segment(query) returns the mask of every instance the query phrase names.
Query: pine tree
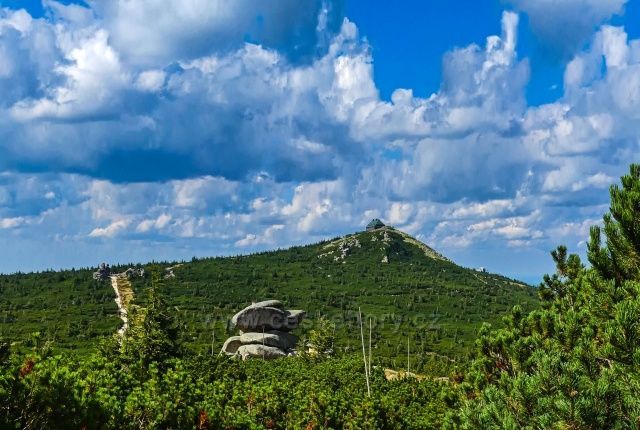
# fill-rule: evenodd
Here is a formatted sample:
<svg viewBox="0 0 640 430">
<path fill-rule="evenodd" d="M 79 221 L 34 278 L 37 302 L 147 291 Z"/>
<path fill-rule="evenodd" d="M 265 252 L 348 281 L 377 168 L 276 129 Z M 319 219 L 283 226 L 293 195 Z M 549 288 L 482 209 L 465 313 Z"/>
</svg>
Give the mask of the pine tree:
<svg viewBox="0 0 640 430">
<path fill-rule="evenodd" d="M 307 340 L 308 346 L 310 346 L 314 352 L 309 355 L 305 350 L 305 354 L 312 358 L 324 358 L 332 356 L 334 353 L 335 325 L 329 320 L 324 317 L 321 317 L 317 320 L 316 327 L 309 332 Z"/>
<path fill-rule="evenodd" d="M 614 279 L 618 285 L 626 280 L 640 280 L 640 165 L 634 164 L 630 168 L 630 174 L 621 177 L 622 189 L 617 185 L 612 186 L 610 190 L 611 201 L 609 213 L 604 216 L 604 234 L 606 238 L 606 247 L 601 246 L 602 229 L 598 226 L 592 226 L 591 231 L 588 253 L 589 260 L 594 268 L 605 279 Z"/>
<path fill-rule="evenodd" d="M 479 336 L 477 357 L 466 377 L 465 386 L 469 397 L 460 414 L 451 415 L 451 426 L 471 429 L 484 428 L 530 429 L 545 428 L 572 429 L 621 429 L 640 428 L 640 327 L 640 167 L 632 164 L 629 175 L 622 177 L 622 187 L 612 186 L 610 212 L 604 216 L 604 228 L 592 227 L 588 255 L 592 268 L 585 268 L 577 255 L 567 255 L 567 247 L 561 246 L 551 253 L 556 266 L 556 274 L 545 276 L 540 288 L 542 307 L 524 316 L 517 307 L 505 321 L 506 328 L 493 331 L 484 326 Z M 606 239 L 603 247 L 602 236 Z"/>
<path fill-rule="evenodd" d="M 121 349 L 124 356 L 137 363 L 143 372 L 153 363 L 162 369 L 170 359 L 180 357 L 183 353 L 181 336 L 182 328 L 179 322 L 173 317 L 164 297 L 161 291 L 163 286 L 162 282 L 157 274 L 152 274 L 152 284 L 148 291 L 147 303 L 145 308 L 132 308 L 131 325 L 125 333 Z"/>
</svg>

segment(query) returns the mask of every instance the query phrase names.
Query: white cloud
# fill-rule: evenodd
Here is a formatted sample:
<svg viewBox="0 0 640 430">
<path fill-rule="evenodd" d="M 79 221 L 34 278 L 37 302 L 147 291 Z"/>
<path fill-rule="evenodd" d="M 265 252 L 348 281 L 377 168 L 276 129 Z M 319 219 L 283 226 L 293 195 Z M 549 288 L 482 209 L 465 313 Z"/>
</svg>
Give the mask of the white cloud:
<svg viewBox="0 0 640 430">
<path fill-rule="evenodd" d="M 393 202 L 390 206 L 387 217 L 386 218 L 389 223 L 393 225 L 402 225 L 407 223 L 411 217 L 414 211 L 414 206 L 408 203 Z"/>
<path fill-rule="evenodd" d="M 126 0 L 92 0 L 91 5 L 103 19 L 106 27 L 112 35 L 114 44 L 132 62 L 164 66 L 174 60 L 182 60 L 204 56 L 215 50 L 235 50 L 248 39 L 269 46 L 286 46 L 294 51 L 301 50 L 305 53 L 320 43 L 316 30 L 319 15 L 324 21 L 321 30 L 328 31 L 331 27 L 330 17 L 340 12 L 340 5 L 316 1 L 286 0 L 268 4 L 258 0 L 238 0 L 230 3 L 222 0 L 143 0 L 134 2 Z"/>
<path fill-rule="evenodd" d="M 0 225 L 34 241 L 64 237 L 70 246 L 98 236 L 118 250 L 144 235 L 148 248 L 138 248 L 152 259 L 165 242 L 178 252 L 229 253 L 311 242 L 360 229 L 374 216 L 422 238 L 443 252 L 477 246 L 551 249 L 559 238 L 573 240 L 605 209 L 606 189 L 640 153 L 637 131 L 640 108 L 640 42 L 629 39 L 623 29 L 605 26 L 594 37 L 589 47 L 575 56 L 565 70 L 565 95 L 554 103 L 533 108 L 526 105 L 525 90 L 529 80 L 529 63 L 517 54 L 518 15 L 504 12 L 501 35 L 488 37 L 484 44 L 453 49 L 444 57 L 442 89 L 426 98 L 416 97 L 411 89 L 396 89 L 389 102 L 381 99 L 374 81 L 374 56 L 353 22 L 341 19 L 335 33 L 317 34 L 326 23 L 314 8 L 311 19 L 297 2 L 285 2 L 283 9 L 270 11 L 264 18 L 277 17 L 261 45 L 236 37 L 253 15 L 237 5 L 218 11 L 216 2 L 95 1 L 87 8 L 71 9 L 48 2 L 56 18 L 35 20 L 24 14 L 1 10 L 0 25 L 0 127 L 0 170 Z M 313 43 L 324 44 L 304 61 L 294 58 L 289 44 L 297 35 L 268 33 L 282 25 L 288 29 L 301 16 L 313 24 Z M 140 5 L 146 5 L 159 18 L 143 27 Z"/>
<path fill-rule="evenodd" d="M 511 4 L 519 10 L 528 14 L 532 28 L 548 47 L 552 49 L 559 49 L 562 55 L 571 55 L 588 38 L 597 26 L 609 20 L 612 16 L 623 13 L 627 0 L 509 0 Z"/>
<path fill-rule="evenodd" d="M 95 18 L 93 11 L 91 9 L 79 4 L 69 3 L 71 4 L 63 4 L 56 0 L 42 0 L 42 4 L 46 11 L 51 15 L 55 21 L 74 26 L 81 27 L 91 25 Z"/>
<path fill-rule="evenodd" d="M 460 248 L 468 247 L 474 244 L 495 241 L 508 244 L 509 246 L 520 247 L 530 246 L 535 241 L 539 241 L 545 237 L 545 233 L 537 227 L 543 222 L 543 213 L 539 210 L 534 210 L 523 216 L 514 216 L 507 214 L 499 214 L 503 216 L 484 216 L 472 219 L 451 221 L 447 220 L 441 221 L 436 225 L 430 238 L 435 244 L 440 244 L 445 247 Z"/>
<path fill-rule="evenodd" d="M 15 217 L 11 218 L 4 218 L 0 219 L 0 229 L 10 229 L 18 227 L 24 224 L 25 222 L 25 218 L 23 217 Z"/>
<path fill-rule="evenodd" d="M 291 219 L 296 219 L 296 224 L 298 232 L 308 234 L 319 231 L 326 231 L 332 223 L 339 221 L 341 211 L 345 209 L 342 205 L 344 201 L 341 195 L 343 185 L 341 181 L 335 181 L 333 182 L 307 183 L 297 186 L 290 204 L 284 206 L 281 210 L 281 214 Z"/>
<path fill-rule="evenodd" d="M 205 176 L 197 178 L 173 181 L 168 184 L 171 190 L 171 204 L 181 208 L 190 208 L 195 210 L 204 211 L 210 210 L 231 205 L 237 205 L 239 202 L 239 183 L 217 177 Z"/>
<path fill-rule="evenodd" d="M 130 79 L 128 73 L 124 71 L 117 54 L 108 44 L 108 33 L 103 30 L 98 30 L 90 37 L 80 42 L 79 46 L 72 48 L 66 55 L 67 64 L 59 64 L 54 71 L 65 79 L 64 84 L 47 90 L 48 96 L 40 99 L 19 101 L 12 109 L 13 117 L 20 121 L 26 121 L 41 118 L 51 118 L 72 119 L 80 117 L 89 117 L 115 114 L 119 98 L 119 91 L 126 86 Z"/>
<path fill-rule="evenodd" d="M 142 233 L 147 233 L 153 229 L 158 230 L 162 230 L 166 226 L 167 226 L 172 219 L 172 216 L 165 213 L 161 213 L 156 219 L 146 219 L 140 222 L 136 228 L 136 231 Z"/>
<path fill-rule="evenodd" d="M 517 206 L 517 202 L 509 199 L 502 199 L 500 200 L 491 200 L 481 203 L 469 203 L 461 202 L 460 207 L 454 208 L 451 214 L 451 218 L 459 219 L 485 217 L 495 216 L 500 214 L 513 212 Z"/>
<path fill-rule="evenodd" d="M 89 237 L 102 237 L 111 238 L 115 236 L 122 231 L 128 227 L 130 221 L 124 220 L 118 220 L 120 221 L 115 221 L 107 226 L 103 228 L 95 228 L 89 233 Z"/>
<path fill-rule="evenodd" d="M 607 198 L 603 190 L 625 172 L 627 163 L 637 161 L 639 144 L 635 131 L 637 126 L 640 89 L 640 81 L 637 77 L 640 66 L 640 57 L 635 54 L 637 41 L 629 41 L 624 29 L 604 26 L 595 35 L 589 48 L 575 56 L 567 66 L 565 73 L 565 97 L 556 103 L 528 110 L 524 125 L 527 133 L 525 140 L 531 152 L 539 154 L 540 161 L 548 165 L 540 180 L 543 192 L 563 193 L 566 199 L 571 199 L 569 192 L 584 194 L 590 190 L 599 193 L 601 201 Z"/>
<path fill-rule="evenodd" d="M 139 90 L 153 92 L 160 90 L 163 86 L 166 78 L 166 73 L 161 70 L 149 70 L 143 72 L 137 77 L 135 85 Z"/>
<path fill-rule="evenodd" d="M 277 243 L 275 237 L 278 233 L 284 229 L 285 225 L 272 225 L 259 234 L 248 234 L 243 238 L 235 242 L 235 246 L 237 246 L 241 248 L 254 247 L 262 245 L 274 245 Z"/>
<path fill-rule="evenodd" d="M 0 29 L 5 32 L 7 28 L 14 29 L 21 33 L 25 33 L 31 30 L 33 23 L 33 19 L 26 10 L 22 9 L 15 11 L 5 9 L 2 11 L 4 16 L 0 23 Z"/>
</svg>

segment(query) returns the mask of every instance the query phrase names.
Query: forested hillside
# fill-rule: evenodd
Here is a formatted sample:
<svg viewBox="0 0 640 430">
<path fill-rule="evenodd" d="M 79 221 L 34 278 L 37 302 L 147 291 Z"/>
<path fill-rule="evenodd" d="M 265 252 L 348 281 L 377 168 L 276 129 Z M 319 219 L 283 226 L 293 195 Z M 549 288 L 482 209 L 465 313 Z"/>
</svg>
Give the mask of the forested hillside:
<svg viewBox="0 0 640 430">
<path fill-rule="evenodd" d="M 372 318 L 375 354 L 382 358 L 395 359 L 400 367 L 406 362 L 407 339 L 414 354 L 414 367 L 420 368 L 431 352 L 457 360 L 467 352 L 482 322 L 499 323 L 502 315 L 516 304 L 528 309 L 537 303 L 535 289 L 504 277 L 460 267 L 418 241 L 393 228 L 385 227 L 378 230 L 363 232 L 317 244 L 245 256 L 195 260 L 182 264 L 170 263 L 145 265 L 145 277 L 131 279 L 137 303 L 144 305 L 145 291 L 150 285 L 152 273 L 173 274 L 164 280 L 163 291 L 171 308 L 185 324 L 185 337 L 189 346 L 196 351 L 218 349 L 228 334 L 227 323 L 235 312 L 253 301 L 277 297 L 291 307 L 306 310 L 309 316 L 300 331 L 303 335 L 321 315 L 336 325 L 336 348 L 344 353 L 358 349 L 357 311 L 360 307 L 367 319 Z M 89 270 L 0 276 L 0 333 L 13 342 L 31 342 L 31 334 L 38 331 L 40 340 L 51 342 L 54 348 L 88 349 L 100 338 L 114 333 L 121 323 L 116 311 L 115 296 L 109 280 L 94 281 Z M 114 272 L 123 271 L 125 267 L 114 267 Z"/>
<path fill-rule="evenodd" d="M 197 261 L 184 265 L 164 282 L 156 275 L 136 281 L 137 304 L 131 307 L 130 326 L 122 335 L 114 334 L 94 343 L 86 341 L 83 354 L 57 351 L 39 335 L 22 344 L 0 339 L 0 428 L 23 429 L 450 429 L 638 429 L 640 425 L 640 166 L 633 165 L 620 186 L 611 187 L 611 209 L 604 217 L 603 227 L 593 226 L 588 244 L 589 267 L 562 245 L 552 252 L 557 272 L 545 277 L 539 291 L 540 302 L 529 313 L 517 305 L 503 318 L 501 329 L 484 324 L 477 335 L 471 357 L 460 356 L 447 370 L 427 366 L 422 374 L 399 372 L 389 378 L 393 358 L 377 348 L 369 360 L 363 350 L 345 350 L 353 338 L 335 329 L 337 321 L 318 317 L 305 334 L 314 345 L 343 345 L 339 348 L 320 348 L 314 354 L 301 347 L 297 356 L 268 361 L 261 359 L 241 361 L 198 347 L 199 324 L 189 303 L 205 298 L 224 315 L 231 310 L 233 297 L 251 298 L 254 293 L 281 293 L 290 301 L 329 315 L 342 313 L 341 303 L 362 306 L 368 316 L 403 305 L 410 314 L 426 303 L 409 297 L 453 291 L 464 297 L 485 301 L 462 308 L 469 314 L 483 306 L 497 312 L 503 304 L 481 287 L 493 280 L 497 293 L 508 291 L 528 297 L 530 290 L 494 275 L 478 274 L 457 266 L 394 230 L 376 231 L 313 246 L 246 257 Z M 57 274 L 9 276 L 2 282 L 6 297 L 28 297 L 23 288 L 40 276 L 45 280 Z M 315 282 L 312 297 L 292 280 L 300 278 L 304 267 L 316 267 L 306 275 Z M 96 288 L 80 306 L 99 315 L 100 291 Z M 23 314 L 35 316 L 43 304 L 34 299 Z M 452 300 L 443 299 L 437 311 L 458 309 Z M 385 305 L 379 283 L 387 280 L 390 292 Z M 395 334 L 379 329 L 378 347 Z M 462 330 L 466 319 L 460 317 L 444 320 Z M 64 274 L 51 285 L 75 285 Z M 432 282 L 408 274 L 433 273 Z M 339 290 L 344 301 L 326 303 Z M 250 260 L 256 272 L 232 269 L 246 266 Z M 464 287 L 458 282 L 474 278 L 478 283 Z M 414 350 L 414 360 L 430 354 Z M 432 343 L 444 348 L 459 343 Z M 205 294 L 211 284 L 218 294 Z M 292 267 L 286 276 L 279 268 Z M 23 287 L 16 288 L 17 280 L 24 280 Z M 402 296 L 403 287 L 413 291 Z M 275 262 L 266 271 L 265 262 Z M 349 272 L 350 263 L 359 270 Z M 52 297 L 63 297 L 59 289 Z"/>
</svg>

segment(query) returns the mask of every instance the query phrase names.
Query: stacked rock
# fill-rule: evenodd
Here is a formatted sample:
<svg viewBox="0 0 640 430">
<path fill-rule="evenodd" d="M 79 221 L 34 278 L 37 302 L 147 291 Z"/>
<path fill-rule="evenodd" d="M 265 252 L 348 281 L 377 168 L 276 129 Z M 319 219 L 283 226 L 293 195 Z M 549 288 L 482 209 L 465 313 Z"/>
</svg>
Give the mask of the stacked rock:
<svg viewBox="0 0 640 430">
<path fill-rule="evenodd" d="M 235 314 L 231 320 L 231 325 L 239 330 L 240 334 L 229 338 L 223 345 L 222 350 L 227 355 L 240 357 L 244 360 L 251 358 L 273 359 L 295 354 L 295 347 L 297 343 L 297 337 L 289 332 L 298 327 L 305 315 L 305 311 L 299 310 L 285 310 L 282 302 L 275 300 L 266 300 L 258 303 L 254 303 Z"/>
</svg>

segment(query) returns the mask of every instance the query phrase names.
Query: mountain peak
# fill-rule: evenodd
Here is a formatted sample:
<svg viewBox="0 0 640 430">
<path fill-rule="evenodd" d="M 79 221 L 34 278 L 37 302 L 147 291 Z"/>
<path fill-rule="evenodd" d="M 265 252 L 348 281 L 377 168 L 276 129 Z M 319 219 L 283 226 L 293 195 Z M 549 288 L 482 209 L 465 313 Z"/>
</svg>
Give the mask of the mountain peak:
<svg viewBox="0 0 640 430">
<path fill-rule="evenodd" d="M 385 226 L 380 220 L 374 220 L 367 226 L 367 230 L 347 235 L 324 244 L 317 258 L 324 259 L 330 259 L 336 262 L 345 263 L 350 259 L 365 256 L 378 256 L 380 263 L 388 263 L 392 261 L 405 261 L 412 258 L 427 257 L 434 260 L 451 261 L 424 243 L 406 233 L 389 226 Z"/>
</svg>

